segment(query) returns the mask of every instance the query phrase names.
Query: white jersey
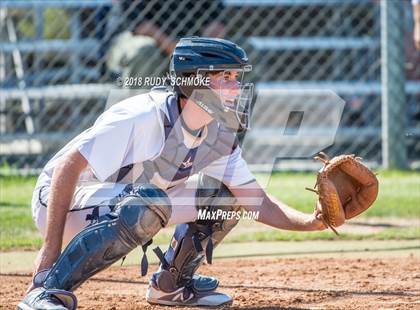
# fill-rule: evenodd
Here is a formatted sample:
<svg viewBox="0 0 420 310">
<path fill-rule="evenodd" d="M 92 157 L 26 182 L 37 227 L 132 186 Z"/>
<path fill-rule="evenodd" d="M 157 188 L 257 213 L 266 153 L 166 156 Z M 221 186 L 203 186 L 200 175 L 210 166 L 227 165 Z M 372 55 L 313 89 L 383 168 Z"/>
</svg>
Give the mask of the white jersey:
<svg viewBox="0 0 420 310">
<path fill-rule="evenodd" d="M 32 213 L 34 221 L 41 234 L 45 236 L 47 224 L 47 207 L 52 175 L 55 167 L 67 152 L 76 148 L 87 160 L 88 166 L 80 176 L 67 217 L 63 237 L 64 245 L 68 242 L 79 232 L 90 223 L 89 218 L 97 207 L 99 216 L 106 214 L 111 211 L 110 202 L 113 198 L 122 194 L 126 187 L 127 176 L 120 182 L 114 183 L 110 182 L 117 173 L 125 167 L 132 164 L 130 172 L 134 174 L 132 180 L 135 180 L 141 167 L 152 160 L 158 160 L 165 151 L 165 141 L 165 124 L 162 118 L 161 108 L 167 95 L 152 92 L 127 99 L 116 104 L 102 114 L 91 127 L 72 140 L 49 161 L 41 173 L 32 197 Z M 248 183 L 254 179 L 241 155 L 240 147 L 236 147 L 229 155 L 220 157 L 201 169 L 202 172 L 225 183 L 228 187 Z M 197 219 L 197 213 L 194 182 L 187 182 L 183 178 L 180 183 L 165 190 L 172 204 L 172 214 L 168 225 L 191 222 Z M 184 144 L 194 143 L 185 131 Z M 188 162 L 181 162 L 181 164 L 188 166 Z"/>
<path fill-rule="evenodd" d="M 84 183 L 112 181 L 112 176 L 127 165 L 134 164 L 133 174 L 144 161 L 152 160 L 158 156 L 164 147 L 165 139 L 164 125 L 160 114 L 159 109 L 167 95 L 163 96 L 160 91 L 151 91 L 151 92 L 126 99 L 116 104 L 100 115 L 92 127 L 86 130 L 71 141 L 50 160 L 42 171 L 37 183 L 37 188 L 50 185 L 53 172 L 55 167 L 62 157 L 71 149 L 78 149 L 88 162 L 88 166 L 80 177 L 78 185 L 82 187 Z M 230 155 L 221 157 L 202 169 L 203 173 L 219 180 L 229 186 L 236 186 L 250 182 L 254 179 L 241 155 L 241 150 L 239 146 Z M 185 143 L 188 143 L 188 134 L 185 130 Z"/>
</svg>

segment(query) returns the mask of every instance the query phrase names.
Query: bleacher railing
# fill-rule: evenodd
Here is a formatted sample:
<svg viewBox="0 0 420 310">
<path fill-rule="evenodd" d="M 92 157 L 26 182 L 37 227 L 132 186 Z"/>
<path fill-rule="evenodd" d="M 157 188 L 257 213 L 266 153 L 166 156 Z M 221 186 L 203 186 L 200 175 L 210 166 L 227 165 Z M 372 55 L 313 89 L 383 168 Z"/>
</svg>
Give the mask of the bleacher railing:
<svg viewBox="0 0 420 310">
<path fill-rule="evenodd" d="M 372 165 L 390 167 L 401 161 L 404 167 L 418 167 L 420 159 L 420 57 L 412 42 L 412 14 L 410 1 L 393 1 L 399 4 L 388 9 L 381 1 L 359 0 L 285 0 L 163 1 L 159 0 L 143 1 L 110 0 L 58 1 L 2 0 L 0 6 L 0 161 L 18 169 L 38 170 L 67 141 L 91 125 L 95 119 L 105 108 L 109 91 L 118 87 L 117 78 L 137 73 L 140 64 L 149 74 L 160 75 L 167 69 L 167 63 L 159 60 L 162 56 L 170 59 L 164 45 L 145 59 L 141 59 L 143 42 L 149 42 L 140 28 L 145 23 L 153 23 L 162 33 L 173 41 L 183 36 L 207 34 L 217 28 L 219 34 L 243 46 L 247 52 L 254 69 L 251 78 L 261 93 L 274 89 L 331 90 L 346 101 L 335 143 L 326 149 L 329 154 L 355 153 L 364 158 Z M 312 169 L 309 159 L 283 159 L 277 167 L 281 169 Z M 252 136 L 257 137 L 265 128 L 253 127 Z M 393 81 L 381 79 L 387 72 L 391 74 Z M 385 27 L 386 17 L 392 24 L 391 29 Z M 385 51 L 397 53 L 387 59 Z M 384 16 L 385 9 L 391 10 L 391 14 Z M 397 92 L 395 86 L 399 81 L 401 86 Z M 392 118 L 403 119 L 394 124 Z M 253 142 L 258 150 L 258 138 Z M 395 69 L 395 64 L 400 65 L 399 71 Z M 125 34 L 130 40 L 123 40 Z"/>
</svg>

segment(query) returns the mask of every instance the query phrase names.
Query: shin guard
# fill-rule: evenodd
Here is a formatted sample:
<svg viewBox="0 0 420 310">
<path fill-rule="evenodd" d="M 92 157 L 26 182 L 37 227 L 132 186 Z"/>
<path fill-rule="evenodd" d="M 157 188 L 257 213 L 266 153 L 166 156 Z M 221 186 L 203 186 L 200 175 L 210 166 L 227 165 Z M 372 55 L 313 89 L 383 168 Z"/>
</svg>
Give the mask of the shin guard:
<svg viewBox="0 0 420 310">
<path fill-rule="evenodd" d="M 135 194 L 127 196 L 117 205 L 115 213 L 110 215 L 98 223 L 87 227 L 74 237 L 65 249 L 46 277 L 43 286 L 47 289 L 59 289 L 70 291 L 75 289 L 91 276 L 108 267 L 118 260 L 126 255 L 137 246 L 147 244 L 158 231 L 167 224 L 171 214 L 171 208 L 169 199 L 163 191 L 151 185 L 138 187 Z"/>
<path fill-rule="evenodd" d="M 153 279 L 159 288 L 166 292 L 170 292 L 182 286 L 190 286 L 196 290 L 203 290 L 207 291 L 216 289 L 219 283 L 215 278 L 194 276 L 194 274 L 206 257 L 211 264 L 213 250 L 233 228 L 237 224 L 239 220 L 233 219 L 231 220 L 199 220 L 193 223 L 181 224 L 177 225 L 175 232 L 168 249 L 164 255 L 158 247 L 154 250 L 160 259 L 162 264 L 159 272 L 153 274 Z M 203 175 L 200 179 L 199 188 L 197 191 L 197 204 L 199 208 L 203 208 L 209 211 L 216 211 L 219 209 L 226 211 L 237 211 L 241 208 L 235 205 L 235 199 L 227 187 L 216 180 Z M 216 181 L 220 188 L 216 187 Z M 218 206 L 218 202 L 224 203 Z"/>
</svg>

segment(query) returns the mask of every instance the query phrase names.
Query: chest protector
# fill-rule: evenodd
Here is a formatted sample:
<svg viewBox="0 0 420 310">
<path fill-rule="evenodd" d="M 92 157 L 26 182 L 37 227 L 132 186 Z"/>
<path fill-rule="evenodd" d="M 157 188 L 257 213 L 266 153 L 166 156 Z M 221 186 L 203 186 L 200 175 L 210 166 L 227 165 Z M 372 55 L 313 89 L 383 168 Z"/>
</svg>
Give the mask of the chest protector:
<svg viewBox="0 0 420 310">
<path fill-rule="evenodd" d="M 142 173 L 135 183 L 150 183 L 155 185 L 162 189 L 167 189 L 187 180 L 189 176 L 195 174 L 221 157 L 230 155 L 238 145 L 236 135 L 231 131 L 214 121 L 207 126 L 203 128 L 198 136 L 193 135 L 183 128 L 180 114 L 178 106 L 177 98 L 173 93 L 159 90 L 151 92 L 151 96 L 157 103 L 164 128 L 165 138 L 165 143 L 160 153 L 156 158 L 142 163 Z"/>
</svg>

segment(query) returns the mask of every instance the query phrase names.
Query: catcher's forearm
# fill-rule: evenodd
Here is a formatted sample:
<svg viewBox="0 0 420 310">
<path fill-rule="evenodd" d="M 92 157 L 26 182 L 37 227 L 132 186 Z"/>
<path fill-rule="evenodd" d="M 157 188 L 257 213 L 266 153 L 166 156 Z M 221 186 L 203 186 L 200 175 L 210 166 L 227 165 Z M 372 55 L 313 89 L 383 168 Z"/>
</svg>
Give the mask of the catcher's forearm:
<svg viewBox="0 0 420 310">
<path fill-rule="evenodd" d="M 324 229 L 324 226 L 321 221 L 317 220 L 314 214 L 305 214 L 292 208 L 272 197 L 267 195 L 263 189 L 255 182 L 251 183 L 238 187 L 231 187 L 230 190 L 237 199 L 239 204 L 247 211 L 258 211 L 259 215 L 257 221 L 261 222 L 270 226 L 280 229 L 299 231 L 311 231 Z"/>
<path fill-rule="evenodd" d="M 322 225 L 315 218 L 312 214 L 306 214 L 292 208 L 271 196 L 266 195 L 261 204 L 259 216 L 258 221 L 273 227 L 280 229 L 290 230 L 297 231 L 312 231 L 321 229 Z"/>
<path fill-rule="evenodd" d="M 81 172 L 87 165 L 87 162 L 77 150 L 68 154 L 61 163 L 55 167 L 52 179 L 51 187 L 48 199 L 46 232 L 43 246 L 45 254 L 40 257 L 39 256 L 38 269 L 48 268 L 56 259 L 60 253 L 62 245 L 62 240 L 67 213 L 72 200 L 75 188 Z"/>
</svg>

